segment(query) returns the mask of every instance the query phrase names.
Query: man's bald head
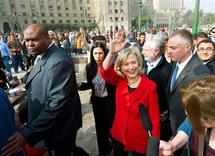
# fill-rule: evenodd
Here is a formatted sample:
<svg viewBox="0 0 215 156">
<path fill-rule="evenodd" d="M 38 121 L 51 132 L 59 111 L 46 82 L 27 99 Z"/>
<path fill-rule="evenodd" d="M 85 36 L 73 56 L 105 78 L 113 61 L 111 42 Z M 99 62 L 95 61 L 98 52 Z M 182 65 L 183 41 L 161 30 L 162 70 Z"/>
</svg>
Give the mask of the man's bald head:
<svg viewBox="0 0 215 156">
<path fill-rule="evenodd" d="M 35 31 L 33 32 L 38 31 L 36 32 L 42 34 L 40 35 L 48 36 L 48 30 L 43 26 L 39 24 L 32 24 L 28 26 L 24 31 L 24 32 L 29 31 Z"/>
<path fill-rule="evenodd" d="M 31 24 L 25 29 L 23 35 L 24 33 L 24 38 L 26 42 L 26 46 L 28 50 L 29 53 L 34 56 L 39 55 L 46 52 L 51 42 L 50 41 L 50 40 L 47 29 L 41 25 L 39 24 Z"/>
</svg>

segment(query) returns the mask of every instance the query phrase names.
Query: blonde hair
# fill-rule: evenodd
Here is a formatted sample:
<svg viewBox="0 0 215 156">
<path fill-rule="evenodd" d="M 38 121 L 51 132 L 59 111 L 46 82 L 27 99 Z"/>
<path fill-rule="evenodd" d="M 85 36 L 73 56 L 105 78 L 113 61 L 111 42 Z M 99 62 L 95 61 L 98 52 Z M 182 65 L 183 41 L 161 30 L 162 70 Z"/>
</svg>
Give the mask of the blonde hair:
<svg viewBox="0 0 215 156">
<path fill-rule="evenodd" d="M 203 78 L 202 79 L 193 81 L 192 83 L 185 87 L 181 88 L 182 97 L 182 101 L 191 123 L 193 127 L 196 131 L 200 133 L 204 133 L 205 132 L 205 128 L 200 120 L 203 119 L 210 121 L 212 120 L 215 121 L 215 76 L 207 76 Z"/>
<path fill-rule="evenodd" d="M 138 70 L 138 74 L 141 75 L 142 75 L 144 71 L 143 69 L 142 62 L 142 58 L 140 52 L 138 48 L 133 46 L 131 46 L 126 49 L 122 50 L 118 56 L 116 61 L 115 64 L 114 69 L 117 74 L 123 78 L 125 78 L 125 76 L 122 71 L 121 69 L 122 65 L 124 65 L 128 57 L 128 56 L 132 54 L 136 56 L 139 66 Z"/>
</svg>

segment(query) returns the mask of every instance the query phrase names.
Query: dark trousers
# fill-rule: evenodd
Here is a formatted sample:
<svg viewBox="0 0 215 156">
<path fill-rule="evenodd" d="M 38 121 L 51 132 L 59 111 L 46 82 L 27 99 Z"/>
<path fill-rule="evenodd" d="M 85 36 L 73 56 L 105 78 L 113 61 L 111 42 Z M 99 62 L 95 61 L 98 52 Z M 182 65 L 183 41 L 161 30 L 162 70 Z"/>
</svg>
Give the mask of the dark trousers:
<svg viewBox="0 0 215 156">
<path fill-rule="evenodd" d="M 94 114 L 96 131 L 99 154 L 102 155 L 110 152 L 112 148 L 112 146 L 110 140 L 110 129 L 112 126 L 112 124 L 115 112 L 115 104 L 112 98 L 108 97 L 93 97 L 95 98 L 91 98 L 91 100 L 93 108 L 93 112 Z"/>
<path fill-rule="evenodd" d="M 72 155 L 76 148 L 76 133 L 72 136 L 74 137 L 69 137 L 69 139 L 65 140 L 61 143 L 58 144 L 57 147 L 53 148 L 55 149 L 49 149 L 48 147 L 48 152 L 49 156 L 74 156 Z"/>
<path fill-rule="evenodd" d="M 13 55 L 13 63 L 14 71 L 17 72 L 18 72 L 18 67 L 21 66 L 19 67 L 23 70 L 25 70 L 25 65 L 24 67 L 22 55 Z"/>
<path fill-rule="evenodd" d="M 114 139 L 112 139 L 113 141 L 113 155 L 116 156 L 128 156 L 129 152 L 128 151 L 124 151 L 124 145 L 120 142 Z M 139 153 L 132 151 L 130 152 L 132 156 L 146 156 L 146 154 Z"/>
</svg>

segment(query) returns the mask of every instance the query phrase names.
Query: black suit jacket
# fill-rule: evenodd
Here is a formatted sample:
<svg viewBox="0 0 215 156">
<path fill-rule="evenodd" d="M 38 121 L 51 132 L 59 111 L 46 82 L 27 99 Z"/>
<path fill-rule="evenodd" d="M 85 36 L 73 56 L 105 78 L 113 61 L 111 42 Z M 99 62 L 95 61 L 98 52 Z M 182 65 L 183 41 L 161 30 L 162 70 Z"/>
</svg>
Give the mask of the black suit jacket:
<svg viewBox="0 0 215 156">
<path fill-rule="evenodd" d="M 211 72 L 213 74 L 215 74 L 215 57 L 214 59 L 205 64 Z"/>
<path fill-rule="evenodd" d="M 25 137 L 29 144 L 33 145 L 37 143 L 42 140 L 44 140 L 49 150 L 53 150 L 63 148 L 65 149 L 70 147 L 69 141 L 74 140 L 77 131 L 81 126 L 82 121 L 81 110 L 81 105 L 80 100 L 77 89 L 75 73 L 74 66 L 71 59 L 63 50 L 59 48 L 52 44 L 33 68 L 27 79 L 26 84 L 27 95 L 28 101 L 28 122 L 21 130 L 21 134 Z"/>
<path fill-rule="evenodd" d="M 166 91 L 168 100 L 169 110 L 169 117 L 171 125 L 172 133 L 174 134 L 179 126 L 184 120 L 186 117 L 186 115 L 183 107 L 182 100 L 180 92 L 180 88 L 184 85 L 186 85 L 194 80 L 202 78 L 203 76 L 210 75 L 211 72 L 208 69 L 200 60 L 195 54 L 191 59 L 186 65 L 182 71 L 179 75 L 175 83 L 177 83 L 176 84 L 172 90 L 173 91 L 170 91 L 170 87 L 171 79 L 176 63 L 175 63 L 171 73 Z"/>
<path fill-rule="evenodd" d="M 158 96 L 159 100 L 160 112 L 161 113 L 167 110 L 168 110 L 167 97 L 166 99 L 165 90 L 166 88 L 168 83 L 169 77 L 171 73 L 172 65 L 166 61 L 165 57 L 162 56 L 162 58 L 155 68 L 153 68 L 147 75 L 147 66 L 145 62 L 145 75 L 151 80 L 157 84 L 157 88 Z"/>
</svg>

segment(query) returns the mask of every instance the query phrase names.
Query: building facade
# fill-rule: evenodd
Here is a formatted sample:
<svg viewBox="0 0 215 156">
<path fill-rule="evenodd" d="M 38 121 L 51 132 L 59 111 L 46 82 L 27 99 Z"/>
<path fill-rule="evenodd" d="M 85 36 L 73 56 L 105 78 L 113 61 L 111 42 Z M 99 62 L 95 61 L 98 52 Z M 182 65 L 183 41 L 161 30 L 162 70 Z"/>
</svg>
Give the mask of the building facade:
<svg viewBox="0 0 215 156">
<path fill-rule="evenodd" d="M 129 10 L 130 4 L 130 0 L 96 0 L 94 5 L 98 7 L 95 7 L 96 21 L 97 24 L 100 29 L 101 32 L 106 32 L 113 31 L 113 30 L 121 28 L 127 30 L 125 31 L 129 30 L 130 24 L 129 25 L 130 18 L 129 14 L 130 8 Z"/>
<path fill-rule="evenodd" d="M 28 25 L 32 23 L 51 24 L 65 24 L 88 23 L 95 23 L 95 15 L 94 8 L 90 7 L 94 5 L 94 1 L 90 0 L 1 0 L 4 2 L 0 2 L 0 12 L 1 16 L 0 17 L 1 21 L 0 26 L 0 31 L 6 32 L 9 31 L 20 31 Z M 13 25 L 19 25 L 18 29 Z"/>
<path fill-rule="evenodd" d="M 112 30 L 116 27 L 123 28 L 128 30 L 129 24 L 129 0 L 0 0 L 0 31 L 7 32 L 15 32 L 21 31 L 28 25 L 32 23 L 51 24 L 68 24 L 91 23 L 96 23 L 103 32 L 107 31 Z"/>
</svg>

